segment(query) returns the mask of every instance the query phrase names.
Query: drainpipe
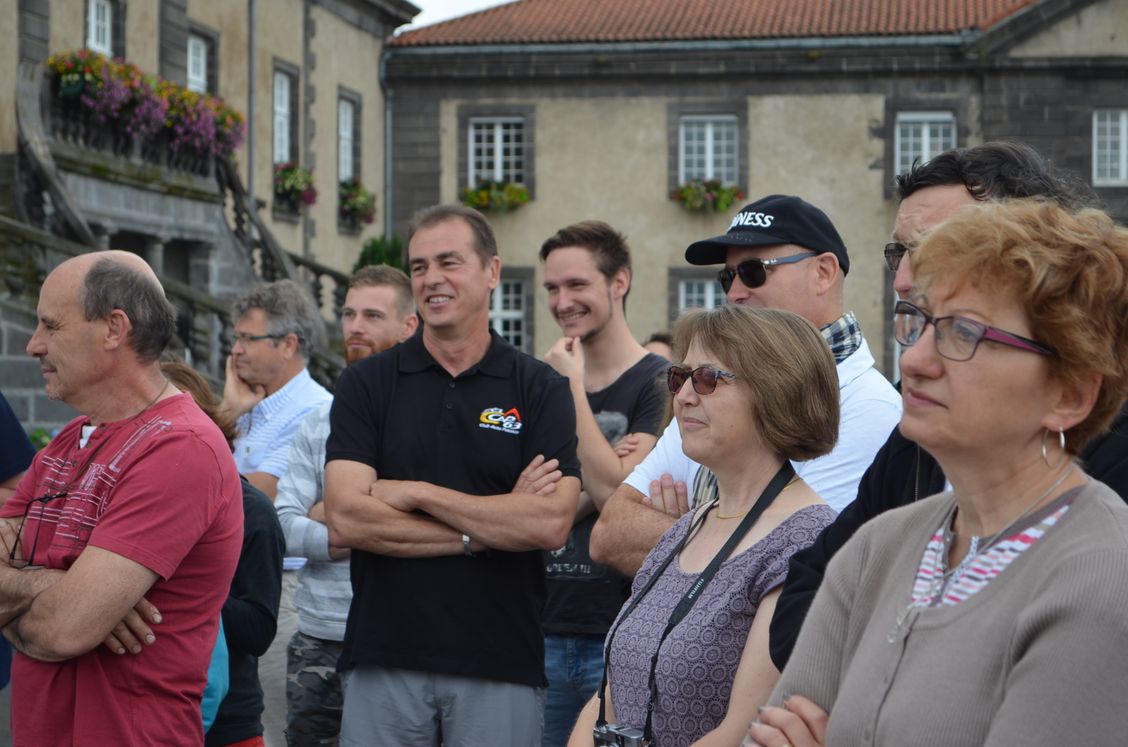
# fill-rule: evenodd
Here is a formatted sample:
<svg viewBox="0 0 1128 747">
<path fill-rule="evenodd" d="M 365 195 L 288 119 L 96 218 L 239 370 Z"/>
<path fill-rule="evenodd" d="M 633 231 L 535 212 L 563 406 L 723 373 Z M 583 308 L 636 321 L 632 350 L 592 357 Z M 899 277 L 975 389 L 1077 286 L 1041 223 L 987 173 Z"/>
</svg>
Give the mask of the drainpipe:
<svg viewBox="0 0 1128 747">
<path fill-rule="evenodd" d="M 246 188 L 251 204 L 255 205 L 255 97 L 256 63 L 256 0 L 248 0 L 248 81 L 246 131 L 246 149 L 248 165 L 247 172 Z"/>
<path fill-rule="evenodd" d="M 384 197 L 383 201 L 385 221 L 384 236 L 386 244 L 390 247 L 393 233 L 392 219 L 392 160 L 393 138 L 393 114 L 394 92 L 389 86 L 386 75 L 388 57 L 392 54 L 384 46 L 382 51 L 379 69 L 379 80 L 384 99 Z"/>
</svg>

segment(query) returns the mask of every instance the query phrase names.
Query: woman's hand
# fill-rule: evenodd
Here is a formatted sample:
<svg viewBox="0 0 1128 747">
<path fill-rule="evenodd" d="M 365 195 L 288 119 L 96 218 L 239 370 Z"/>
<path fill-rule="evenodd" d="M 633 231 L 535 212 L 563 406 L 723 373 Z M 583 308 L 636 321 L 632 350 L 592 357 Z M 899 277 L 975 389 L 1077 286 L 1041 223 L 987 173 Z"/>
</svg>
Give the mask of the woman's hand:
<svg viewBox="0 0 1128 747">
<path fill-rule="evenodd" d="M 812 701 L 800 695 L 796 695 L 786 698 L 782 707 L 766 707 L 761 709 L 759 718 L 750 725 L 748 735 L 743 743 L 743 747 L 821 747 L 825 744 L 828 713 Z"/>
</svg>

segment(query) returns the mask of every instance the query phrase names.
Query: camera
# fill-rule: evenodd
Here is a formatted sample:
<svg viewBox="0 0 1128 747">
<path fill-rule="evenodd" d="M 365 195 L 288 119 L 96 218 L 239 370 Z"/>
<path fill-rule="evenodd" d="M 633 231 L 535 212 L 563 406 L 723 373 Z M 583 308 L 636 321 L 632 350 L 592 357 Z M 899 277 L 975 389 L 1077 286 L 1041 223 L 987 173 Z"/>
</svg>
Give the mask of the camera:
<svg viewBox="0 0 1128 747">
<path fill-rule="evenodd" d="M 641 729 L 614 724 L 606 724 L 602 726 L 596 726 L 593 730 L 594 746 L 599 747 L 603 746 L 622 747 L 650 747 L 650 742 L 644 738 L 644 733 Z"/>
</svg>

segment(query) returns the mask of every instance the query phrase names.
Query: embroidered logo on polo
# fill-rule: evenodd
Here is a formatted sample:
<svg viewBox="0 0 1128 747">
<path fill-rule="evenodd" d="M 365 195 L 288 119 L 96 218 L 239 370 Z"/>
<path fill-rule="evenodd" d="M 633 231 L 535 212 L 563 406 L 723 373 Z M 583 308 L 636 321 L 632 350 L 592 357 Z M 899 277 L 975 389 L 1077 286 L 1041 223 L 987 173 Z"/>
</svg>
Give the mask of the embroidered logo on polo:
<svg viewBox="0 0 1128 747">
<path fill-rule="evenodd" d="M 500 407 L 489 407 L 482 411 L 480 418 L 479 427 L 506 433 L 513 435 L 518 435 L 522 426 L 521 417 L 516 407 L 505 410 Z"/>
</svg>

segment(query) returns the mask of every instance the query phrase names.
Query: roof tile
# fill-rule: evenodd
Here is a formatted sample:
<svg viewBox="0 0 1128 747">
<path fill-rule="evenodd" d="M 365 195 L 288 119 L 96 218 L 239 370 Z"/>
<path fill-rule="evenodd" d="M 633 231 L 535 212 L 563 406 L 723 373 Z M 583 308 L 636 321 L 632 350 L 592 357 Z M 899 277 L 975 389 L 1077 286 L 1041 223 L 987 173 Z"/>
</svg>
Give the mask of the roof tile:
<svg viewBox="0 0 1128 747">
<path fill-rule="evenodd" d="M 990 27 L 1040 0 L 518 0 L 510 3 L 400 34 L 391 41 L 392 46 L 403 46 L 709 40 L 944 34 Z"/>
</svg>

